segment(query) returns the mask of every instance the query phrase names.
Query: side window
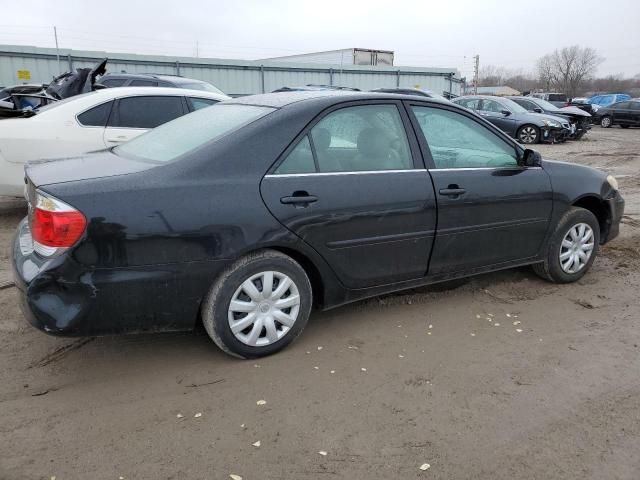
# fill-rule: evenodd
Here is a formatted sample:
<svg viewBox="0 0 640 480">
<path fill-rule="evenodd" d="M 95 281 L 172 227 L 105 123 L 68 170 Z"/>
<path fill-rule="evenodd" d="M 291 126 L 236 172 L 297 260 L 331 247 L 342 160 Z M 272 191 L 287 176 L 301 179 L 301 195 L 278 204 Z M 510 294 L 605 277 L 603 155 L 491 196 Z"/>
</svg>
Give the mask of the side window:
<svg viewBox="0 0 640 480">
<path fill-rule="evenodd" d="M 631 105 L 630 107 L 632 111 L 633 110 L 640 111 L 640 102 L 634 101 L 635 102 L 631 102 L 630 101 Z"/>
<path fill-rule="evenodd" d="M 217 100 L 203 98 L 189 97 L 188 98 L 194 111 L 205 107 L 210 106 L 216 103 L 218 103 Z"/>
<path fill-rule="evenodd" d="M 289 174 L 312 173 L 316 172 L 314 160 L 308 135 L 307 134 L 289 154 L 274 172 L 276 174 Z"/>
<path fill-rule="evenodd" d="M 132 80 L 129 86 L 148 86 L 155 87 L 159 86 L 157 81 L 145 80 Z"/>
<path fill-rule="evenodd" d="M 110 101 L 94 107 L 78 115 L 77 119 L 80 124 L 84 126 L 101 127 L 105 127 L 114 101 Z"/>
<path fill-rule="evenodd" d="M 342 172 L 353 171 L 407 169 L 413 168 L 413 161 L 402 120 L 396 105 L 371 105 L 347 107 L 330 113 L 314 126 L 311 131 L 311 138 L 320 172 Z"/>
<path fill-rule="evenodd" d="M 505 109 L 497 102 L 492 100 L 483 99 L 482 103 L 482 107 L 481 110 L 484 111 L 496 113 L 500 113 L 500 112 Z"/>
<path fill-rule="evenodd" d="M 459 113 L 431 107 L 411 106 L 429 146 L 436 168 L 489 168 L 514 167 L 518 166 L 515 148 L 475 121 Z"/>
<path fill-rule="evenodd" d="M 519 100 L 513 100 L 517 103 L 524 108 L 529 111 L 533 111 L 536 108 L 540 108 L 535 103 L 527 100 L 517 99 Z"/>
<path fill-rule="evenodd" d="M 138 96 L 119 99 L 118 113 L 114 127 L 127 128 L 154 128 L 160 125 L 183 115 L 183 109 L 182 98 L 179 96 Z"/>
<path fill-rule="evenodd" d="M 628 109 L 630 106 L 630 102 L 619 102 L 614 104 L 610 107 L 612 108 L 620 110 L 623 109 Z"/>
<path fill-rule="evenodd" d="M 474 110 L 479 110 L 480 104 L 480 99 L 468 99 L 466 100 L 462 100 L 458 102 L 461 105 L 467 108 Z"/>
<path fill-rule="evenodd" d="M 123 86 L 126 80 L 124 79 L 104 79 L 106 80 L 101 80 L 97 83 L 99 83 L 107 87 L 118 87 Z"/>
</svg>

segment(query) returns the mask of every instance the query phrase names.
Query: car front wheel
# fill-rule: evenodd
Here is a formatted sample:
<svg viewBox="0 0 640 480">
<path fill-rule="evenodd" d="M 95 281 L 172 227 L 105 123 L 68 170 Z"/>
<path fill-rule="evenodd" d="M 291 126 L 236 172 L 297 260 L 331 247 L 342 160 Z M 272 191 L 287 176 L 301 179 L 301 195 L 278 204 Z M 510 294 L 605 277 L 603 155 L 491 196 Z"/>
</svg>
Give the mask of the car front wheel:
<svg viewBox="0 0 640 480">
<path fill-rule="evenodd" d="M 539 142 L 540 138 L 539 129 L 532 125 L 526 125 L 521 127 L 519 131 L 517 136 L 519 141 L 525 144 L 534 144 Z"/>
<path fill-rule="evenodd" d="M 564 215 L 558 224 L 548 244 L 545 254 L 545 261 L 533 266 L 535 272 L 543 278 L 558 283 L 570 283 L 578 280 L 589 270 L 597 254 L 600 238 L 600 230 L 598 221 L 594 214 L 583 208 L 573 207 Z"/>
<path fill-rule="evenodd" d="M 212 286 L 202 308 L 203 323 L 208 334 L 217 345 L 228 354 L 242 358 L 256 358 L 272 354 L 282 349 L 294 340 L 303 330 L 308 320 L 312 304 L 312 290 L 310 282 L 303 268 L 293 259 L 277 251 L 267 250 L 253 253 L 240 259 L 222 273 Z"/>
<path fill-rule="evenodd" d="M 600 121 L 600 124 L 602 128 L 610 128 L 612 125 L 612 118 L 609 116 L 603 116 Z"/>
</svg>

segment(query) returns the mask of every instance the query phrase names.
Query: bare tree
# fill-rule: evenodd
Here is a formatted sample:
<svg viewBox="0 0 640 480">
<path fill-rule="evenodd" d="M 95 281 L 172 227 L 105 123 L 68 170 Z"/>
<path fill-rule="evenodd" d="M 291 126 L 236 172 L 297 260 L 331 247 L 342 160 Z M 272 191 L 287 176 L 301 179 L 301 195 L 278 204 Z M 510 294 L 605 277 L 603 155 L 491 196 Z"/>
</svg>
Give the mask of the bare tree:
<svg viewBox="0 0 640 480">
<path fill-rule="evenodd" d="M 595 49 L 586 47 L 575 46 L 565 47 L 550 54 L 541 57 L 536 64 L 536 68 L 539 80 L 547 91 L 552 87 L 557 88 L 565 93 L 570 97 L 575 96 L 586 81 L 592 78 L 598 66 L 602 61 Z"/>
<path fill-rule="evenodd" d="M 554 63 L 554 59 L 552 54 L 548 54 L 540 58 L 539 58 L 536 64 L 536 71 L 538 78 L 539 82 L 544 90 L 549 91 L 552 85 L 556 84 L 556 73 Z"/>
</svg>

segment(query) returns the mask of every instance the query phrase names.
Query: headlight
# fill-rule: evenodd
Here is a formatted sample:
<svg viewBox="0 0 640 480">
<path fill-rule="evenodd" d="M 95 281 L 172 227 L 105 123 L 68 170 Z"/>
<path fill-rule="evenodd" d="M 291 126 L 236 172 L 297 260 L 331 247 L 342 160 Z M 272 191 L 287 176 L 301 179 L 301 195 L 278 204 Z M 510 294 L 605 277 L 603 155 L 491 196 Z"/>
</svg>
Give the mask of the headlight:
<svg viewBox="0 0 640 480">
<path fill-rule="evenodd" d="M 600 106 L 595 104 L 592 105 L 592 110 L 593 112 L 597 112 L 599 110 Z"/>
<path fill-rule="evenodd" d="M 560 128 L 561 126 L 562 125 L 558 122 L 550 120 L 543 120 L 544 125 L 548 127 L 553 127 Z"/>
<path fill-rule="evenodd" d="M 611 175 L 608 175 L 606 180 L 612 188 L 613 189 L 617 191 L 618 189 L 618 183 L 615 177 Z"/>
</svg>

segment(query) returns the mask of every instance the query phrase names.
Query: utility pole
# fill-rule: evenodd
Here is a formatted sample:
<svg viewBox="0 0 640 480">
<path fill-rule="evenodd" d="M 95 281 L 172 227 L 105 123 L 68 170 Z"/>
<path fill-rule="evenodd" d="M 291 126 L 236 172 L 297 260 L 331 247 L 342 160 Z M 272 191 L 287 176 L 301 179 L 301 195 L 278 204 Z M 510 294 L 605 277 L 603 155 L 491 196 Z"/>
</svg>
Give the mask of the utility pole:
<svg viewBox="0 0 640 480">
<path fill-rule="evenodd" d="M 60 73 L 60 60 L 59 49 L 57 31 L 57 27 L 55 26 L 53 27 L 54 31 L 54 34 L 56 50 L 57 67 L 58 71 L 58 76 Z"/>
<path fill-rule="evenodd" d="M 479 54 L 478 54 L 473 57 L 475 61 L 474 66 L 474 95 L 477 95 L 478 88 L 479 72 Z"/>
<path fill-rule="evenodd" d="M 200 41 L 196 40 L 196 55 L 195 55 L 197 59 L 199 56 L 199 42 Z"/>
</svg>

